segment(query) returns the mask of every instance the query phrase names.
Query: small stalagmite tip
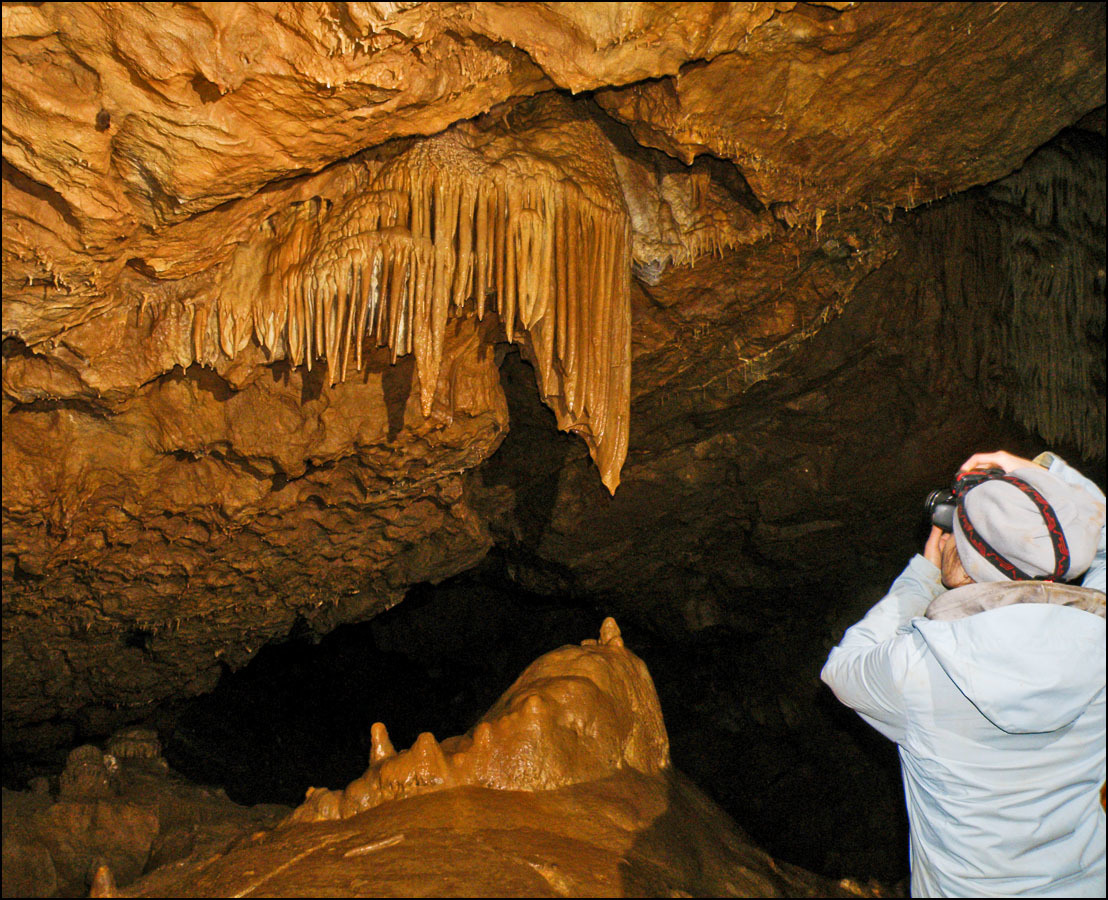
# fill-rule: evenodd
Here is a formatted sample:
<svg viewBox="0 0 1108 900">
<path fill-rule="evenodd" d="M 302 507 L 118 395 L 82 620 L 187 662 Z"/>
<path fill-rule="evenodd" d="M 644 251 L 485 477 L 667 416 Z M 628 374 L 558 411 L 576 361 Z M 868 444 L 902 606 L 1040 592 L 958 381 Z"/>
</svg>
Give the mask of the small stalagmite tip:
<svg viewBox="0 0 1108 900">
<path fill-rule="evenodd" d="M 620 629 L 613 617 L 607 617 L 602 623 L 600 631 L 600 644 L 605 645 L 615 644 L 618 648 L 623 646 Z"/>
<path fill-rule="evenodd" d="M 118 896 L 115 881 L 110 868 L 103 864 L 98 866 L 93 876 L 90 889 L 89 897 L 94 898 L 112 898 Z"/>
<path fill-rule="evenodd" d="M 371 746 L 370 765 L 375 764 L 396 755 L 396 751 L 390 739 L 384 724 L 376 721 L 371 727 Z"/>
</svg>

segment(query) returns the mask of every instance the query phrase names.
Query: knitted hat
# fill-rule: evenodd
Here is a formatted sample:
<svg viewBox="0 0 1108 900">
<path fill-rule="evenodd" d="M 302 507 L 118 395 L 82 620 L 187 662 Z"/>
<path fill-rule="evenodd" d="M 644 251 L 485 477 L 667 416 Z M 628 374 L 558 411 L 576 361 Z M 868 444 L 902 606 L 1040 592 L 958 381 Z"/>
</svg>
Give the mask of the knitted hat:
<svg viewBox="0 0 1108 900">
<path fill-rule="evenodd" d="M 1054 580 L 1069 581 L 1081 576 L 1092 564 L 1105 518 L 1105 506 L 1083 489 L 1067 484 L 1044 468 L 1033 466 L 1013 471 L 1010 475 L 985 481 L 967 490 L 955 520 L 953 532 L 959 556 L 967 575 L 977 583 L 1053 577 L 1061 563 L 1061 574 Z"/>
</svg>

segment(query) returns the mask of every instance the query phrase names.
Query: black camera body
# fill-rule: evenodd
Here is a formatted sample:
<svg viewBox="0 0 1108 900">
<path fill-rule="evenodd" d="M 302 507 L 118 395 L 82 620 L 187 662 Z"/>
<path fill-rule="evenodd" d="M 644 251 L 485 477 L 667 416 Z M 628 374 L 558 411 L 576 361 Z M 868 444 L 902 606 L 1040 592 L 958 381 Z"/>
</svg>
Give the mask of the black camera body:
<svg viewBox="0 0 1108 900">
<path fill-rule="evenodd" d="M 935 489 L 928 496 L 925 502 L 925 509 L 933 525 L 948 533 L 953 532 L 953 525 L 959 501 L 972 488 L 984 482 L 1005 474 L 1003 469 L 998 467 L 990 467 L 986 469 L 975 469 L 956 476 L 950 489 Z"/>
</svg>

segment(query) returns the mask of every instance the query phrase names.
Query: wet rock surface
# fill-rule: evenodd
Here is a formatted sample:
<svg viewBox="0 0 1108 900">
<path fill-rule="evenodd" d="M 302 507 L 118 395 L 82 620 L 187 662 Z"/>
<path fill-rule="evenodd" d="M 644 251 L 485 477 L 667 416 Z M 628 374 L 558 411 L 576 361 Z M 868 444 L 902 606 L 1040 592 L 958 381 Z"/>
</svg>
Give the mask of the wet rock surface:
<svg viewBox="0 0 1108 900">
<path fill-rule="evenodd" d="M 373 725 L 369 769 L 340 792 L 317 788 L 277 829 L 259 831 L 222 856 L 151 873 L 126 892 L 134 896 L 286 895 L 585 896 L 859 896 L 863 891 L 852 881 L 835 882 L 773 860 L 753 846 L 720 809 L 671 767 L 666 732 L 654 686 L 644 663 L 628 650 L 613 619 L 602 624 L 599 638 L 551 651 L 532 663 L 492 708 L 464 734 L 440 741 L 424 732 L 407 751 L 396 752 L 380 722 Z M 874 885 L 865 893 L 883 895 Z"/>
<path fill-rule="evenodd" d="M 279 821 L 288 809 L 277 805 L 257 805 L 249 809 L 232 803 L 222 790 L 199 787 L 169 769 L 154 731 L 134 727 L 114 735 L 106 750 L 86 744 L 72 750 L 65 767 L 56 778 L 37 777 L 27 791 L 3 790 L 3 896 L 8 897 L 86 897 L 100 867 L 107 867 L 115 884 L 126 885 L 147 872 L 188 858 L 219 852 L 247 831 Z"/>
<path fill-rule="evenodd" d="M 1104 12 L 1102 4 L 334 4 L 4 5 L 3 390 L 4 779 L 10 787 L 61 770 L 70 749 L 116 738 L 121 769 L 157 755 L 149 734 L 119 735 L 125 725 L 153 728 L 196 773 L 238 765 L 239 788 L 298 800 L 296 777 L 263 789 L 251 768 L 258 751 L 224 754 L 204 736 L 236 729 L 179 706 L 244 668 L 268 644 L 318 640 L 344 623 L 363 623 L 484 561 L 496 586 L 473 601 L 510 609 L 505 591 L 533 592 L 552 604 L 616 614 L 656 674 L 678 764 L 777 854 L 820 871 L 900 877 L 902 849 L 857 856 L 874 832 L 835 820 L 838 803 L 860 795 L 888 835 L 898 788 L 868 767 L 885 752 L 837 729 L 815 676 L 826 652 L 920 546 L 919 501 L 973 451 L 1002 447 L 1029 456 L 1049 446 L 1095 478 L 1104 472 Z M 405 680 L 460 733 L 491 701 L 461 671 L 456 689 L 441 678 L 452 619 L 447 612 L 413 656 L 379 627 L 374 681 Z M 386 244 L 399 260 L 376 329 L 357 331 L 352 286 L 368 283 L 340 260 Z M 568 417 L 570 385 L 600 372 L 627 390 L 609 418 L 628 455 L 599 453 L 591 408 Z M 85 804 L 115 802 L 119 778 L 82 749 L 65 787 Z M 542 282 L 557 321 L 573 299 L 590 366 L 542 331 Z M 26 834 L 25 877 L 72 888 L 79 875 Z M 365 728 L 327 758 L 328 786 L 355 779 L 373 742 Z M 590 337 L 627 320 L 631 376 Z M 546 646 L 517 659 L 503 642 L 470 668 L 515 673 Z M 445 211 L 505 184 L 515 199 L 468 214 Z M 274 759 L 307 749 L 273 722 Z M 414 177 L 411 190 L 375 180 L 389 165 Z M 587 203 L 545 203 L 554 183 Z M 318 712 L 342 716 L 344 688 Z M 842 847 L 821 847 L 820 832 L 843 832 Z M 600 209 L 608 226 L 572 230 Z M 128 833 L 155 827 L 137 812 Z"/>
</svg>

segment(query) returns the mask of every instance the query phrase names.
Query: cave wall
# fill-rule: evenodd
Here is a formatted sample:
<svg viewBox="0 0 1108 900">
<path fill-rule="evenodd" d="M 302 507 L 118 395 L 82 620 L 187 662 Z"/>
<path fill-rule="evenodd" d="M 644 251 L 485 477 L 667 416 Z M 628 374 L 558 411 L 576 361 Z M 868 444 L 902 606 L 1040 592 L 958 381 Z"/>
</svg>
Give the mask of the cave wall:
<svg viewBox="0 0 1108 900">
<path fill-rule="evenodd" d="M 982 446 L 1057 447 L 1094 478 L 1102 477 L 1104 462 L 1104 135 L 1074 128 L 1050 142 L 1010 177 L 894 217 L 830 216 L 821 230 L 779 234 L 774 241 L 665 271 L 655 283 L 635 285 L 632 414 L 635 425 L 620 492 L 603 498 L 581 452 L 568 440 L 515 439 L 519 428 L 550 435 L 547 414 L 509 388 L 512 437 L 473 477 L 485 493 L 498 545 L 507 547 L 512 573 L 526 588 L 606 597 L 624 613 L 695 630 L 742 614 L 740 598 L 781 593 L 869 590 L 895 574 L 921 539 L 920 499 Z M 528 380 L 520 370 L 509 384 Z"/>
<path fill-rule="evenodd" d="M 820 235 L 804 234 L 762 285 L 747 280 L 765 270 L 742 255 L 665 272 L 655 285 L 636 285 L 635 358 L 653 362 L 635 369 L 632 443 L 620 492 L 606 498 L 580 447 L 555 432 L 551 416 L 532 396 L 527 365 L 510 358 L 502 368 L 511 429 L 497 454 L 471 476 L 489 496 L 498 570 L 508 582 L 552 598 L 569 595 L 617 613 L 657 678 L 675 762 L 778 858 L 830 875 L 872 875 L 891 885 L 907 872 L 907 827 L 896 749 L 838 703 L 818 678 L 829 650 L 884 592 L 927 535 L 921 502 L 974 451 L 1003 447 L 1029 457 L 1049 446 L 1104 485 L 1104 430 L 1083 428 L 1104 406 L 1103 245 L 1096 228 L 1104 155 L 1103 135 L 1081 130 L 1063 132 L 1009 178 L 916 210 L 865 222 L 826 223 Z M 814 288 L 851 298 L 813 334 L 767 362 L 746 384 L 735 369 L 720 377 L 715 361 L 733 357 L 746 328 Z M 1026 205 L 1006 201 L 1020 185 L 1052 183 L 1058 155 L 1070 156 L 1078 176 L 1066 186 L 1067 211 L 1036 232 L 1037 241 L 1002 252 L 995 237 L 1007 222 L 1050 219 L 1051 191 L 1030 188 Z M 1033 353 L 1058 341 L 1057 369 L 1044 359 L 1039 377 L 1021 381 L 1012 359 L 999 352 L 996 330 L 1019 325 Z M 683 296 L 694 277 L 718 296 L 769 298 L 732 320 L 712 321 Z M 1060 289 L 1040 293 L 1030 321 L 1012 322 L 1010 284 L 1021 276 Z M 1068 401 L 1084 404 L 1083 426 L 1051 434 L 1049 415 Z M 974 271 L 985 290 L 950 289 L 949 271 Z M 975 246 L 949 249 L 952 234 L 965 235 Z M 1059 372 L 1078 388 L 1058 398 Z M 1010 412 L 1018 405 L 1031 412 L 1030 427 Z M 666 327 L 677 339 L 653 341 Z M 1045 381 L 1055 398 L 1042 404 Z"/>
<path fill-rule="evenodd" d="M 409 586 L 467 570 L 499 542 L 522 585 L 587 593 L 667 628 L 698 628 L 737 615 L 760 593 L 811 584 L 870 585 L 906 552 L 916 496 L 984 440 L 1034 440 L 997 414 L 961 403 L 961 387 L 982 375 L 932 363 L 959 305 L 980 309 L 946 285 L 925 292 L 913 221 L 900 212 L 1008 174 L 1054 134 L 1104 104 L 1104 5 L 860 4 L 235 4 L 163 6 L 8 3 L 4 12 L 3 326 L 4 740 L 7 749 L 54 745 L 143 716 L 162 700 L 202 692 L 301 620 L 320 633 L 396 604 Z M 617 282 L 629 325 L 628 450 L 614 497 L 605 489 L 580 437 L 551 435 L 534 408 L 536 440 L 491 459 L 509 427 L 526 435 L 528 421 L 511 421 L 498 367 L 507 352 L 503 303 L 479 321 L 467 312 L 437 326 L 441 355 L 431 384 L 423 361 L 354 334 L 364 364 L 339 381 L 335 342 L 317 337 L 314 369 L 296 351 L 251 274 L 268 259 L 305 262 L 264 229 L 310 229 L 357 200 L 378 164 L 421 149 L 453 126 L 480 152 L 497 139 L 498 166 L 558 169 L 542 139 L 521 137 L 535 104 L 556 104 L 596 139 L 567 181 L 626 219 L 631 236 Z M 1103 412 L 1050 434 L 1103 458 Z M 1076 394 L 1098 378 L 1096 359 L 1066 375 Z M 991 404 L 1032 424 L 1022 399 Z M 1083 305 L 1067 321 L 1064 346 L 1084 327 Z M 542 369 L 542 348 L 522 340 L 523 352 Z M 556 412 L 565 395 L 543 385 L 537 385 Z M 1095 266 L 1095 239 L 1082 254 L 1063 257 Z M 1104 352 L 1091 318 L 1090 353 Z"/>
</svg>

